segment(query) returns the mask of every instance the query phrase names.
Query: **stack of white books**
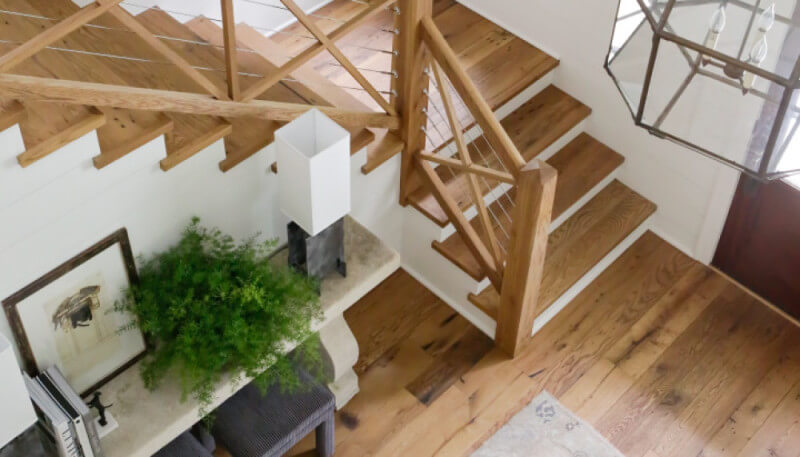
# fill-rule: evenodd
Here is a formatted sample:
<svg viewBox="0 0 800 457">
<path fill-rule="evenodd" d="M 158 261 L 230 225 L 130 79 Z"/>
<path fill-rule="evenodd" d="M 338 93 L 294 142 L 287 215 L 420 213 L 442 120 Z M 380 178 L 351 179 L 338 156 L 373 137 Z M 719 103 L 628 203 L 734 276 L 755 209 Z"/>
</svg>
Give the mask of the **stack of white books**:
<svg viewBox="0 0 800 457">
<path fill-rule="evenodd" d="M 99 438 L 90 410 L 68 383 L 58 368 L 54 367 L 48 369 L 35 378 L 25 377 L 25 381 L 39 418 L 39 424 L 45 432 L 47 438 L 45 444 L 52 456 L 65 457 L 102 457 Z"/>
</svg>

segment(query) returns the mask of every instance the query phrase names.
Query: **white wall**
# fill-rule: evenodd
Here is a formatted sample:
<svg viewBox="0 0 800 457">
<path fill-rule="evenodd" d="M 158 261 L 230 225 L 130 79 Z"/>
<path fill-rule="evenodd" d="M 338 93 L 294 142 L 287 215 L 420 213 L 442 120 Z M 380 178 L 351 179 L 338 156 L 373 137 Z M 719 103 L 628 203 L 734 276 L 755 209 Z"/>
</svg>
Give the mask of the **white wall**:
<svg viewBox="0 0 800 457">
<path fill-rule="evenodd" d="M 626 157 L 621 180 L 657 204 L 659 209 L 654 222 L 656 231 L 676 246 L 699 259 L 708 262 L 713 254 L 739 174 L 682 147 L 649 135 L 645 130 L 635 127 L 629 111 L 603 66 L 610 39 L 617 6 L 617 0 L 458 0 L 560 60 L 555 79 L 556 85 L 594 109 L 586 128 L 588 132 Z"/>
</svg>

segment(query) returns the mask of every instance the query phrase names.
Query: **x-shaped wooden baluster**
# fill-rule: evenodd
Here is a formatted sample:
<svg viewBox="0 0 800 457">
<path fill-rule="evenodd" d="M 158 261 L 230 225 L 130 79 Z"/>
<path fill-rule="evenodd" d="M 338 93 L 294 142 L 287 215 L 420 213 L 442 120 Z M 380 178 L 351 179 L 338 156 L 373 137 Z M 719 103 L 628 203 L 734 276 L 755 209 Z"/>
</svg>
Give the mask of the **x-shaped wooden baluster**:
<svg viewBox="0 0 800 457">
<path fill-rule="evenodd" d="M 386 112 L 391 115 L 396 115 L 396 111 L 392 105 L 385 99 L 341 51 L 335 44 L 303 11 L 293 0 L 280 0 L 294 15 L 297 19 L 328 51 Z"/>
<path fill-rule="evenodd" d="M 457 118 L 448 85 L 446 85 L 439 65 L 433 60 L 432 66 L 437 85 L 442 99 L 450 127 L 452 131 L 460 159 L 464 167 L 468 169 L 472 166 L 472 161 L 459 123 Z M 498 269 L 502 276 L 502 255 L 496 235 L 475 174 L 467 171 L 466 176 L 472 199 L 477 209 L 479 219 Z"/>
</svg>

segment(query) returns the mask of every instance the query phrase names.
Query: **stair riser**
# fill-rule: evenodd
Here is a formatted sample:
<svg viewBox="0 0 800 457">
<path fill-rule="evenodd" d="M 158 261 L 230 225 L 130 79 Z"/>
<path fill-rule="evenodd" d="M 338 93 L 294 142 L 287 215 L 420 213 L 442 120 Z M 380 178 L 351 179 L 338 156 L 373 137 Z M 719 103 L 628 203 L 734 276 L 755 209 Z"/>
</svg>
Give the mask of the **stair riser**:
<svg viewBox="0 0 800 457">
<path fill-rule="evenodd" d="M 563 294 L 535 319 L 532 334 L 536 334 L 540 330 L 561 311 L 605 270 L 610 265 L 615 261 L 647 231 L 651 228 L 654 215 L 651 215 L 624 239 L 610 252 Z"/>
</svg>

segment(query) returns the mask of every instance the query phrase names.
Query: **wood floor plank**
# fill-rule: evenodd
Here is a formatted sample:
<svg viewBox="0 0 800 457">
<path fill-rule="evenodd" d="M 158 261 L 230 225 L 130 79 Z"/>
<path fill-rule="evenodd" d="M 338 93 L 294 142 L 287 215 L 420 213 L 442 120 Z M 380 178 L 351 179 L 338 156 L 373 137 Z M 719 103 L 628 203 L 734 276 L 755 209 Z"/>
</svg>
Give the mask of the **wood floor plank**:
<svg viewBox="0 0 800 457">
<path fill-rule="evenodd" d="M 434 344 L 437 326 L 450 317 L 446 310 L 436 310 L 437 317 L 420 320 L 414 315 L 391 312 L 401 298 L 369 301 L 369 307 L 385 308 L 371 315 L 418 322 L 411 334 L 374 361 L 360 377 L 361 392 L 337 416 L 337 456 L 362 456 L 367 455 L 468 456 L 540 392 L 545 389 L 589 422 L 628 457 L 746 456 L 797 457 L 800 390 L 800 330 L 717 274 L 684 255 L 649 231 L 641 238 L 538 333 L 522 356 L 512 361 L 493 348 L 428 405 L 421 403 L 406 387 L 418 377 L 448 363 L 444 354 L 454 350 L 465 327 L 447 326 L 440 344 Z M 418 284 L 397 290 L 406 300 L 426 291 Z M 301 455 L 311 449 L 314 440 L 307 440 L 289 455 Z M 382 325 L 362 318 L 359 325 Z"/>
<path fill-rule="evenodd" d="M 737 456 L 746 457 L 781 457 L 786 456 L 795 457 L 800 454 L 800 418 L 797 417 L 800 410 L 800 384 L 796 384 L 784 397 L 764 423 Z"/>
<path fill-rule="evenodd" d="M 493 340 L 474 326 L 469 329 L 454 343 L 437 358 L 442 362 L 433 365 L 427 370 L 407 385 L 406 389 L 425 405 L 429 405 L 458 381 L 467 372 L 490 351 L 494 344 Z"/>
<path fill-rule="evenodd" d="M 722 290 L 727 284 L 725 280 L 699 264 L 694 264 L 682 278 L 627 331 L 580 380 L 565 393 L 564 403 L 592 424 L 606 413 L 646 370 L 650 368 L 664 351 L 698 316 Z"/>
<path fill-rule="evenodd" d="M 791 340 L 792 330 L 787 323 L 775 315 L 768 319 L 762 331 L 754 332 L 744 335 L 742 344 L 735 352 L 721 356 L 726 357 L 726 361 L 719 370 L 702 381 L 706 384 L 667 429 L 663 431 L 659 445 L 654 448 L 657 453 L 665 455 L 695 455 L 700 452 L 711 435 L 723 425 L 745 398 L 760 382 L 764 376 L 780 358 L 780 349 L 785 347 Z M 754 307 L 759 308 L 758 304 L 754 303 Z M 757 319 L 763 316 L 760 312 Z"/>
<path fill-rule="evenodd" d="M 461 428 L 470 421 L 468 399 L 461 391 L 454 387 L 450 387 L 437 398 L 436 406 L 428 408 L 405 425 L 402 433 L 397 433 L 386 439 L 373 455 L 377 457 L 391 457 L 433 455 L 441 447 Z"/>
<path fill-rule="evenodd" d="M 745 343 L 748 338 L 767 328 L 774 323 L 759 318 L 758 309 L 742 292 L 729 286 L 714 301 L 698 319 L 634 384 L 620 399 L 612 410 L 601 418 L 596 425 L 599 431 L 605 435 L 625 454 L 634 457 L 642 455 L 650 448 L 649 444 L 660 439 L 665 429 L 675 421 L 700 394 L 705 386 Z M 703 354 L 692 364 L 685 363 L 687 356 L 697 352 Z"/>
<path fill-rule="evenodd" d="M 796 385 L 800 384 L 800 359 L 787 354 L 783 354 L 779 361 L 764 377 L 759 384 L 737 408 L 736 410 L 712 436 L 704 446 L 700 454 L 704 457 L 718 457 L 735 455 L 739 454 L 781 402 Z M 793 352 L 799 352 L 791 349 L 800 347 L 796 340 L 793 345 L 786 346 Z"/>
<path fill-rule="evenodd" d="M 429 317 L 445 314 L 454 320 L 457 315 L 431 292 L 423 287 L 419 282 L 403 270 L 398 270 L 360 300 L 361 306 L 351 308 L 346 311 L 345 317 L 353 331 L 360 348 L 359 360 L 354 368 L 360 374 L 388 351 L 409 337 L 423 323 L 429 321 Z M 410 295 L 403 292 L 415 289 L 416 294 Z M 398 320 L 397 316 L 406 316 Z"/>
</svg>

